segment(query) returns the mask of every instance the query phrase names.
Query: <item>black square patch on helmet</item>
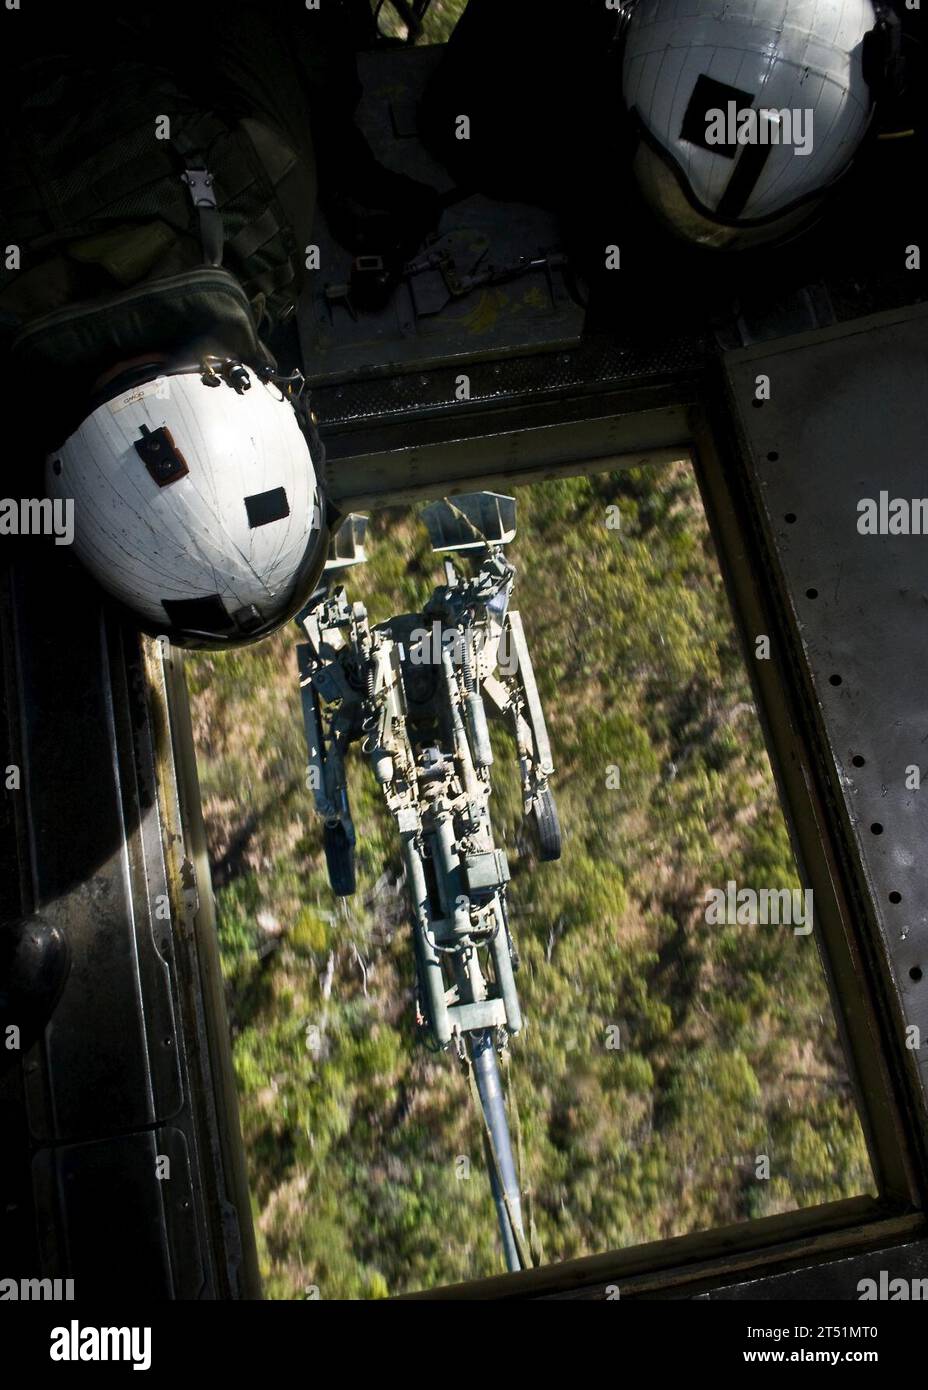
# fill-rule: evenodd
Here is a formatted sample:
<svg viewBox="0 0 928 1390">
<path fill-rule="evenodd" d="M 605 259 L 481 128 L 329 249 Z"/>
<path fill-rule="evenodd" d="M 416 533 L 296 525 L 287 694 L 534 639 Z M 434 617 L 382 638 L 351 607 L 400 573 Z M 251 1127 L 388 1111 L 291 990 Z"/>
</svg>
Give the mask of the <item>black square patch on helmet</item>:
<svg viewBox="0 0 928 1390">
<path fill-rule="evenodd" d="M 161 426 L 152 431 L 144 424 L 140 426 L 142 437 L 134 441 L 135 450 L 144 463 L 151 477 L 159 487 L 167 486 L 189 473 L 189 468 L 185 459 L 178 449 L 167 426 Z"/>
<path fill-rule="evenodd" d="M 291 514 L 285 488 L 279 487 L 262 493 L 249 496 L 244 499 L 250 527 L 255 528 L 285 518 Z"/>
<path fill-rule="evenodd" d="M 735 121 L 743 110 L 751 109 L 754 101 L 754 95 L 719 82 L 705 75 L 700 75 L 696 82 L 681 125 L 680 138 L 692 144 L 729 159 L 734 159 L 738 153 L 739 145 L 725 143 L 709 144 L 706 137 L 710 111 L 719 111 L 727 117 L 728 103 L 735 102 Z"/>
<path fill-rule="evenodd" d="M 171 624 L 181 630 L 218 634 L 230 632 L 235 625 L 221 598 L 218 594 L 191 599 L 181 600 L 160 600 Z"/>
</svg>

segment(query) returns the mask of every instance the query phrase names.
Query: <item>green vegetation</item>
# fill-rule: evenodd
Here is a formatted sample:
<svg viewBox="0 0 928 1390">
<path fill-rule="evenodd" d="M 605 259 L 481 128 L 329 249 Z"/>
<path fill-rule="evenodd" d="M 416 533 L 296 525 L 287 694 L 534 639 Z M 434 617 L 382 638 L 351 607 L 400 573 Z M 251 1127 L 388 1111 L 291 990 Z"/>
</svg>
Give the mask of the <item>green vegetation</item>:
<svg viewBox="0 0 928 1390">
<path fill-rule="evenodd" d="M 518 778 L 507 730 L 495 727 L 494 823 L 513 870 L 511 904 L 526 1030 L 511 1046 L 508 1079 L 517 1103 L 532 1214 L 547 1260 L 559 1260 L 872 1190 L 872 1180 L 813 939 L 781 926 L 708 926 L 703 917 L 708 886 L 794 887 L 798 881 L 744 667 L 692 472 L 679 464 L 542 484 L 519 489 L 515 605 L 523 615 L 551 734 L 565 853 L 559 864 L 538 865 L 521 824 Z M 350 788 L 359 836 L 358 895 L 343 906 L 330 893 L 305 767 L 291 628 L 253 649 L 190 660 L 189 669 L 245 1133 L 266 1289 L 270 1296 L 374 1297 L 500 1271 L 495 1220 L 467 1086 L 450 1058 L 424 1051 L 414 1028 L 414 974 L 398 844 L 371 773 L 357 754 Z M 371 516 L 368 564 L 348 573 L 350 596 L 366 601 L 374 621 L 419 608 L 441 575 L 423 528 L 409 511 L 396 509 Z M 754 1176 L 758 1154 L 769 1154 L 770 1180 Z M 620 507 L 621 529 L 606 527 L 607 506 Z"/>
<path fill-rule="evenodd" d="M 432 0 L 424 21 L 422 33 L 419 40 L 420 44 L 433 44 L 447 42 L 466 5 L 466 0 Z M 381 5 L 372 0 L 373 7 L 380 12 L 379 24 L 383 33 L 395 37 L 405 37 L 406 29 L 396 12 L 387 0 Z"/>
</svg>

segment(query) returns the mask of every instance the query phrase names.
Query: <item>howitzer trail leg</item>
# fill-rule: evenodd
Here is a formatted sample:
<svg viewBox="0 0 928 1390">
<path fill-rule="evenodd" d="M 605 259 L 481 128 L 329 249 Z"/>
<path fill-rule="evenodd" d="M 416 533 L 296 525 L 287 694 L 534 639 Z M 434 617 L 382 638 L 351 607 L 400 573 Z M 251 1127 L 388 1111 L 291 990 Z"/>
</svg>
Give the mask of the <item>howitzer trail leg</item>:
<svg viewBox="0 0 928 1390">
<path fill-rule="evenodd" d="M 539 696 L 520 614 L 514 611 L 508 611 L 507 618 L 513 650 L 517 664 L 518 678 L 524 698 L 527 716 L 535 747 L 535 760 L 538 772 L 544 776 L 551 775 L 553 768 L 550 746 L 544 715 Z"/>
<path fill-rule="evenodd" d="M 501 905 L 498 899 L 496 908 L 499 924 L 499 928 L 492 942 L 492 953 L 497 984 L 504 1003 L 506 1016 L 506 1027 L 510 1034 L 516 1034 L 522 1029 L 522 1017 L 514 978 L 508 933 L 502 917 Z"/>
</svg>

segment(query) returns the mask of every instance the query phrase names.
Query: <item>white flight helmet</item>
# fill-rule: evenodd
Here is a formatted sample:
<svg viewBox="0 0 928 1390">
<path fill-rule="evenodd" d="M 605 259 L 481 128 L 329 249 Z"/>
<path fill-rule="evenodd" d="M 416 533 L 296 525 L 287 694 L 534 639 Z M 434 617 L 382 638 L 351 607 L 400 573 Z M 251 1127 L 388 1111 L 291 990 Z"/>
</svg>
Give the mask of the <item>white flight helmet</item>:
<svg viewBox="0 0 928 1390">
<path fill-rule="evenodd" d="M 322 449 L 308 420 L 302 424 L 291 401 L 268 376 L 237 363 L 225 363 L 222 373 L 205 364 L 173 374 L 155 375 L 102 401 L 47 462 L 47 491 L 52 498 L 74 499 L 74 552 L 106 591 L 129 609 L 141 628 L 184 646 L 223 648 L 253 641 L 276 629 L 300 608 L 316 585 L 327 555 L 328 541 L 321 478 Z"/>
<path fill-rule="evenodd" d="M 868 69 L 875 69 L 874 39 L 882 41 L 890 20 L 868 0 L 633 0 L 628 9 L 622 64 L 624 100 L 639 128 L 633 168 L 643 195 L 666 224 L 689 241 L 711 246 L 739 248 L 785 236 L 808 219 L 827 188 L 846 170 L 862 141 L 871 118 L 873 100 Z"/>
</svg>

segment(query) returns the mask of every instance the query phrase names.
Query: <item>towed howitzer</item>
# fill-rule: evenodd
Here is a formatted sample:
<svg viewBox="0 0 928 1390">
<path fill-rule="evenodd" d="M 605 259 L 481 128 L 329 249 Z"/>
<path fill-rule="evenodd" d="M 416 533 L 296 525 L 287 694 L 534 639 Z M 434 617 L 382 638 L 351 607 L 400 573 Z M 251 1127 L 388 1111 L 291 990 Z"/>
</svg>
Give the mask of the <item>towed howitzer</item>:
<svg viewBox="0 0 928 1390">
<path fill-rule="evenodd" d="M 322 820 L 328 873 L 334 894 L 347 897 L 355 891 L 355 832 L 349 804 L 345 760 L 350 745 L 360 742 L 398 830 L 412 910 L 418 988 L 417 1021 L 437 1049 L 455 1048 L 471 1079 L 484 1119 L 490 1174 L 509 1269 L 528 1264 L 518 1187 L 496 1055 L 523 1026 L 515 979 L 518 963 L 505 904 L 510 870 L 505 852 L 495 844 L 489 809 L 494 756 L 487 716 L 511 722 L 518 756 L 524 809 L 541 861 L 557 860 L 561 851 L 560 827 L 549 782 L 553 769 L 547 731 L 520 615 L 508 606 L 516 573 L 504 550 L 515 534 L 515 499 L 483 492 L 443 499 L 423 509 L 434 550 L 467 558 L 469 574 L 446 557 L 444 579 L 419 613 L 405 614 L 372 626 L 363 603 L 350 604 L 339 574 L 365 560 L 366 517 L 351 515 L 334 538 L 324 581 L 296 620 L 309 641 L 297 648 L 311 788 Z"/>
</svg>

